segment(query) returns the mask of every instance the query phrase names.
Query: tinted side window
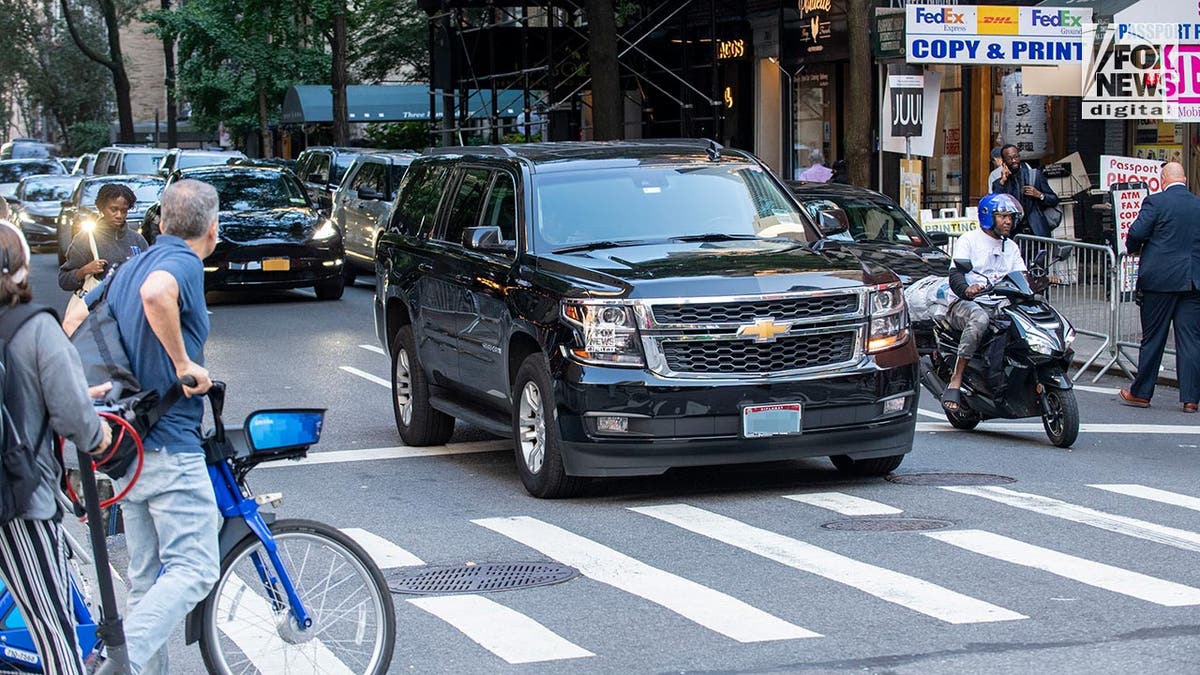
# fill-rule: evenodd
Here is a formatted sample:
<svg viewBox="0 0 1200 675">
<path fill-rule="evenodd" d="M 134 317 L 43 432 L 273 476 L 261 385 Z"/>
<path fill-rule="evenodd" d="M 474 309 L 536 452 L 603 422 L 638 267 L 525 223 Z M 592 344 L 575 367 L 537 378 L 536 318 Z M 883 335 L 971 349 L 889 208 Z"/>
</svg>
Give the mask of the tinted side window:
<svg viewBox="0 0 1200 675">
<path fill-rule="evenodd" d="M 310 160 L 306 175 L 302 178 L 307 181 L 324 183 L 328 182 L 330 165 L 329 156 L 323 153 L 315 153 Z"/>
<path fill-rule="evenodd" d="M 347 187 L 351 190 L 356 190 L 364 185 L 364 179 L 368 176 L 370 164 L 364 163 L 352 168 L 348 176 L 349 183 Z"/>
<path fill-rule="evenodd" d="M 396 193 L 407 170 L 408 166 L 400 164 L 392 164 L 390 168 L 390 183 L 388 195 L 386 195 L 389 200 L 395 199 Z"/>
<path fill-rule="evenodd" d="M 382 194 L 384 190 L 383 186 L 384 168 L 383 164 L 372 162 L 364 165 L 360 172 L 362 176 L 362 187 L 366 187 L 378 193 Z"/>
<path fill-rule="evenodd" d="M 426 233 L 433 224 L 441 197 L 443 187 L 449 173 L 449 166 L 443 165 L 423 164 L 414 169 L 395 207 L 390 229 L 414 236 Z"/>
<path fill-rule="evenodd" d="M 500 171 L 496 176 L 483 211 L 482 226 L 494 226 L 500 228 L 502 239 L 509 241 L 516 241 L 516 193 L 515 184 L 511 175 Z"/>
<path fill-rule="evenodd" d="M 464 169 L 443 234 L 440 238 L 451 243 L 461 243 L 463 231 L 467 228 L 476 226 L 479 221 L 481 205 L 492 177 L 492 172 L 486 169 L 471 168 Z"/>
</svg>

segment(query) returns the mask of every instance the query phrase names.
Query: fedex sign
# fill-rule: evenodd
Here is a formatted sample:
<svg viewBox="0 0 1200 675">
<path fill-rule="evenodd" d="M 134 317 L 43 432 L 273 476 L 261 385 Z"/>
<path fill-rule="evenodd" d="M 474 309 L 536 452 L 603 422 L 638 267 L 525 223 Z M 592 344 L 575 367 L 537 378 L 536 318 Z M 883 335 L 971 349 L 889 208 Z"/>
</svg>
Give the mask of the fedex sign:
<svg viewBox="0 0 1200 675">
<path fill-rule="evenodd" d="M 966 15 L 961 11 L 956 11 L 957 8 L 947 7 L 934 11 L 918 6 L 916 9 L 916 23 L 944 24 L 954 24 L 965 25 L 964 17 Z"/>
<path fill-rule="evenodd" d="M 1068 10 L 1060 10 L 1048 12 L 1037 9 L 1031 10 L 1031 25 L 1045 27 L 1082 28 L 1082 16 L 1074 13 Z"/>
</svg>

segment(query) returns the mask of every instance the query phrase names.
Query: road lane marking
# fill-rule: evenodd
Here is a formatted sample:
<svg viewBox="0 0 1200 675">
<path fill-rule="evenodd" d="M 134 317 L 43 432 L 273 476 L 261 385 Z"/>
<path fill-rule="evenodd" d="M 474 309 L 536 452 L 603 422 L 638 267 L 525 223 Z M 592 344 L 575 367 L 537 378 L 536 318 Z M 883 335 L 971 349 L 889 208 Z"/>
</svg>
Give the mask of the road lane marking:
<svg viewBox="0 0 1200 675">
<path fill-rule="evenodd" d="M 1119 389 L 1074 384 L 1072 388 L 1087 392 L 1111 395 L 1115 395 L 1119 394 Z"/>
<path fill-rule="evenodd" d="M 1092 484 L 1091 487 L 1111 492 L 1153 501 L 1169 505 L 1178 506 L 1193 510 L 1200 511 L 1200 498 L 1190 496 L 1135 484 Z"/>
<path fill-rule="evenodd" d="M 1155 435 L 1200 435 L 1200 426 L 1136 424 L 1085 424 L 1080 425 L 1080 433 Z M 1028 432 L 1045 433 L 1041 423 L 995 423 L 986 420 L 975 431 L 987 431 L 1023 433 Z M 917 423 L 917 431 L 956 431 L 949 423 Z"/>
<path fill-rule="evenodd" d="M 920 408 L 918 408 L 917 411 L 920 415 L 931 418 L 941 420 L 945 420 L 946 418 L 944 413 L 940 413 Z"/>
<path fill-rule="evenodd" d="M 358 346 L 365 350 L 377 353 L 377 354 L 387 356 L 388 354 L 380 347 L 375 345 L 364 344 Z"/>
<path fill-rule="evenodd" d="M 341 531 L 362 547 L 381 569 L 389 569 L 399 567 L 425 565 L 424 561 L 386 538 L 360 528 L 341 528 Z"/>
<path fill-rule="evenodd" d="M 1200 534 L 1128 517 L 1108 513 L 1043 496 L 1019 492 L 996 486 L 953 486 L 940 489 L 980 497 L 1025 510 L 1082 524 L 1117 533 L 1190 551 L 1200 552 Z"/>
<path fill-rule="evenodd" d="M 777 533 L 758 528 L 718 514 L 684 504 L 647 507 L 631 507 L 630 510 L 647 515 L 783 564 L 860 590 L 881 599 L 952 624 L 962 624 L 1016 620 L 1029 618 L 1021 614 L 950 590 L 932 583 L 894 571 L 868 564 Z"/>
<path fill-rule="evenodd" d="M 279 460 L 261 463 L 257 468 L 288 468 L 301 466 L 362 461 L 371 461 L 493 452 L 506 450 L 511 451 L 512 445 L 511 441 L 499 439 L 492 441 L 477 441 L 452 444 L 441 446 L 419 447 L 400 446 L 353 450 L 316 452 L 298 460 Z"/>
<path fill-rule="evenodd" d="M 893 515 L 903 513 L 902 510 L 877 502 L 839 492 L 821 492 L 817 493 L 787 495 L 783 498 L 837 512 L 842 515 L 853 516 Z"/>
<path fill-rule="evenodd" d="M 520 664 L 589 657 L 595 654 L 561 637 L 530 617 L 479 595 L 453 595 L 410 599 L 408 602 L 448 623 L 478 644 L 510 664 Z"/>
<path fill-rule="evenodd" d="M 1014 564 L 1037 569 L 1091 586 L 1165 606 L 1190 606 L 1200 604 L 1200 589 L 1044 548 L 979 529 L 923 533 L 927 536 L 979 554 Z"/>
<path fill-rule="evenodd" d="M 818 633 L 794 625 L 725 594 L 692 581 L 646 564 L 608 547 L 558 527 L 530 517 L 483 518 L 472 521 L 540 552 L 553 559 L 576 568 L 587 577 L 658 604 L 695 623 L 743 643 L 800 638 L 821 637 Z"/>
<path fill-rule="evenodd" d="M 364 379 L 368 381 L 390 389 L 392 384 L 386 380 L 356 368 L 348 366 L 339 366 L 340 369 L 346 372 Z"/>
</svg>

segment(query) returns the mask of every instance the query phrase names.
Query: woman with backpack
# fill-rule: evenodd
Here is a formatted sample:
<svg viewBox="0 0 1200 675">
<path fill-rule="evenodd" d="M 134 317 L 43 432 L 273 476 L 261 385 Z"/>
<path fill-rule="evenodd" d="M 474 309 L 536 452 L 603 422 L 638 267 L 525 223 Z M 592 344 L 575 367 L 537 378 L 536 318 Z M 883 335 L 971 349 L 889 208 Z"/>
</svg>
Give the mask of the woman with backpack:
<svg viewBox="0 0 1200 675">
<path fill-rule="evenodd" d="M 60 434 L 80 447 L 102 453 L 111 441 L 111 432 L 94 411 L 79 356 L 60 327 L 56 315 L 48 307 L 32 305 L 29 283 L 30 252 L 22 233 L 9 222 L 0 220 L 0 363 L 5 367 L 0 370 L 0 450 L 5 454 L 0 473 L 0 576 L 14 597 L 41 658 L 44 673 L 84 673 L 84 668 L 76 636 L 70 593 L 70 579 L 61 523 L 62 515 L 56 496 L 62 473 L 53 451 L 53 436 Z"/>
</svg>

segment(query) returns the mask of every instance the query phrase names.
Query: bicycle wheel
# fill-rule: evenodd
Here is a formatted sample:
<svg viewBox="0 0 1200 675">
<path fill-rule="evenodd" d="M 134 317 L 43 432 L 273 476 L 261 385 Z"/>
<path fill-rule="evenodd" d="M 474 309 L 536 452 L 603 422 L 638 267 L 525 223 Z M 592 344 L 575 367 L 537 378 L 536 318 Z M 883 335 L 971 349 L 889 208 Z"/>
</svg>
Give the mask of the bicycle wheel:
<svg viewBox="0 0 1200 675">
<path fill-rule="evenodd" d="M 270 527 L 284 567 L 313 623 L 309 629 L 298 627 L 286 594 L 257 536 L 247 536 L 225 556 L 218 582 L 205 602 L 200 644 L 204 662 L 210 673 L 315 673 L 382 674 L 388 671 L 395 643 L 395 617 L 393 601 L 381 572 L 361 547 L 339 530 L 318 522 L 302 520 L 279 520 Z"/>
</svg>

